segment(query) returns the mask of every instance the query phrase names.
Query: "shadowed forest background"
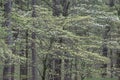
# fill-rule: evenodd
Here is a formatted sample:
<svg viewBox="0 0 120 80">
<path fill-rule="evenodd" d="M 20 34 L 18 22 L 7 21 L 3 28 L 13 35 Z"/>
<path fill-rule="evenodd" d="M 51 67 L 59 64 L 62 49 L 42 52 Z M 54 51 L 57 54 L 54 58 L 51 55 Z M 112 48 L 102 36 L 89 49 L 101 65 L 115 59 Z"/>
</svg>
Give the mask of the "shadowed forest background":
<svg viewBox="0 0 120 80">
<path fill-rule="evenodd" d="M 0 80 L 120 80 L 120 0 L 0 0 Z"/>
</svg>

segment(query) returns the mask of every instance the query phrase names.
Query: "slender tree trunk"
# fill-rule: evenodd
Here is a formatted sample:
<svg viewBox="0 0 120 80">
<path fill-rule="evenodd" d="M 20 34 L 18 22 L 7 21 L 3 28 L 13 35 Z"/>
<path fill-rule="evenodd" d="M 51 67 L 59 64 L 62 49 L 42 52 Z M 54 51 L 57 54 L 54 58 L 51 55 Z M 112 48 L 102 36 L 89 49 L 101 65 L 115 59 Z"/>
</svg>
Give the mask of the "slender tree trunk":
<svg viewBox="0 0 120 80">
<path fill-rule="evenodd" d="M 70 60 L 68 59 L 64 59 L 64 69 L 63 67 L 64 71 L 64 74 L 65 80 L 71 80 L 70 75 L 70 68 L 71 68 L 70 64 Z M 62 63 L 61 62 L 61 64 L 62 64 Z M 65 72 L 65 70 L 66 70 L 66 71 Z"/>
<path fill-rule="evenodd" d="M 61 61 L 61 80 L 65 80 L 65 65 L 64 62 L 65 64 L 64 60 L 66 59 L 62 58 Z"/>
<path fill-rule="evenodd" d="M 60 16 L 61 11 L 60 0 L 52 0 L 53 4 L 53 16 Z"/>
<path fill-rule="evenodd" d="M 62 15 L 66 17 L 67 15 L 68 17 L 68 10 L 70 5 L 70 1 L 68 0 L 52 0 L 53 2 L 53 16 L 60 16 L 61 12 L 62 14 Z"/>
<path fill-rule="evenodd" d="M 36 33 L 34 32 L 32 32 L 32 41 L 31 45 L 32 55 L 32 80 L 37 80 L 37 73 L 36 60 L 37 56 L 36 58 L 36 52 L 37 54 L 36 49 L 36 42 L 35 44 L 36 38 Z M 36 0 L 32 0 L 32 11 L 33 9 L 32 13 L 32 17 L 35 18 L 36 16 L 36 9 L 35 11 Z M 33 27 L 35 27 L 35 24 L 33 20 Z"/>
<path fill-rule="evenodd" d="M 110 26 L 106 26 L 104 30 L 103 37 L 104 40 L 102 48 L 102 54 L 104 57 L 108 57 L 108 48 L 106 42 L 107 38 L 108 40 L 109 35 L 108 34 L 110 30 Z M 107 64 L 103 64 L 101 68 L 103 68 L 103 71 L 101 75 L 103 76 L 101 77 L 106 77 L 107 75 Z"/>
<path fill-rule="evenodd" d="M 117 50 L 117 57 L 116 66 L 117 70 L 116 73 L 117 71 L 118 80 L 120 80 L 120 50 Z"/>
<path fill-rule="evenodd" d="M 110 73 L 110 77 L 113 78 L 113 52 L 111 48 L 110 50 L 110 69 L 111 69 Z"/>
<path fill-rule="evenodd" d="M 11 26 L 10 22 L 10 18 L 11 8 L 12 7 L 11 4 L 12 1 L 10 0 L 6 0 L 4 5 L 4 9 L 5 13 L 4 11 L 4 16 L 6 19 L 4 23 L 3 22 L 3 27 L 7 27 L 9 29 L 7 31 L 8 35 L 6 39 L 6 43 L 8 44 L 9 47 L 12 43 L 12 39 L 11 30 L 10 26 Z M 10 65 L 10 59 L 7 59 L 5 62 L 3 70 L 3 80 L 12 80 L 13 79 L 14 80 L 14 78 L 10 76 L 13 76 L 11 74 L 14 72 L 10 70 L 15 70 L 12 68 L 14 67 Z"/>
<path fill-rule="evenodd" d="M 36 64 L 36 45 L 34 41 L 33 41 L 31 45 L 32 49 L 31 48 L 32 52 L 32 80 L 37 80 L 37 72 L 36 67 L 37 69 Z M 35 40 L 36 39 L 35 35 L 36 36 L 35 32 L 33 32 L 32 35 L 32 39 Z"/>
<path fill-rule="evenodd" d="M 42 80 L 45 80 L 46 78 L 46 73 L 48 66 L 47 62 L 48 60 L 48 55 L 46 55 L 44 60 L 43 61 L 43 71 L 42 76 Z"/>
<path fill-rule="evenodd" d="M 78 72 L 77 61 L 79 59 L 75 58 L 75 72 L 76 70 L 74 80 L 78 80 L 78 75 L 77 70 Z"/>
<path fill-rule="evenodd" d="M 102 66 L 103 70 L 102 75 L 103 78 L 107 76 L 107 64 L 103 64 Z M 103 51 L 102 49 L 103 55 L 103 56 L 107 57 L 108 49 L 106 45 L 103 45 Z"/>
<path fill-rule="evenodd" d="M 55 60 L 55 66 L 54 64 L 55 67 L 54 72 L 55 70 L 55 74 L 59 74 L 58 75 L 54 75 L 54 79 L 52 80 L 68 80 L 68 78 L 69 74 L 67 72 L 66 75 L 64 69 L 66 64 L 67 69 L 68 67 L 69 69 L 68 64 L 69 66 L 69 60 L 65 60 L 68 61 L 68 62 L 65 62 L 64 59 L 56 59 L 55 57 L 54 62 Z M 62 14 L 62 15 L 66 17 L 67 15 L 68 17 L 68 9 L 70 2 L 67 1 L 69 0 L 52 0 L 53 4 L 52 8 L 53 6 L 53 16 L 58 16 L 56 17 L 60 16 L 61 12 Z M 63 43 L 63 41 L 61 38 L 59 43 Z M 63 54 L 60 55 L 65 56 Z M 62 47 L 62 44 L 61 45 Z"/>
<path fill-rule="evenodd" d="M 116 53 L 117 57 L 116 66 L 117 68 L 118 80 L 120 80 L 120 49 L 118 49 L 117 51 L 117 55 Z M 120 27 L 118 27 L 118 37 L 120 37 Z M 120 45 L 120 44 L 119 43 L 119 45 Z"/>
<path fill-rule="evenodd" d="M 68 11 L 70 3 L 70 1 L 68 0 L 62 0 L 62 8 L 63 6 L 62 15 L 64 16 L 68 16 Z"/>
<path fill-rule="evenodd" d="M 28 31 L 27 29 L 25 33 L 26 37 L 25 35 L 26 39 L 26 43 L 25 41 L 26 45 L 26 49 L 25 50 L 21 50 L 21 55 L 19 56 L 22 56 L 26 58 L 26 59 L 25 63 L 21 64 L 20 67 L 20 80 L 28 80 L 28 59 L 27 61 L 28 57 L 28 39 L 29 33 L 28 35 Z"/>
</svg>

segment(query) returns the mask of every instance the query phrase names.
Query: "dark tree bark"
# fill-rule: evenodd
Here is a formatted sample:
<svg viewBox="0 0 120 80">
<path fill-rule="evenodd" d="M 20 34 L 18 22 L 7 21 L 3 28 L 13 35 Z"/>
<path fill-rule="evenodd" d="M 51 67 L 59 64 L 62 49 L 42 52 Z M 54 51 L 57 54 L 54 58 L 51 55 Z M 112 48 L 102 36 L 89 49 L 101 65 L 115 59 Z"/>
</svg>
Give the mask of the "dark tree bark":
<svg viewBox="0 0 120 80">
<path fill-rule="evenodd" d="M 37 80 L 37 72 L 36 68 L 37 70 L 36 63 L 36 45 L 34 41 L 33 41 L 31 45 L 32 49 L 31 48 L 32 52 L 32 80 Z M 36 39 L 36 35 L 34 31 L 32 34 L 32 39 L 35 40 Z"/>
<path fill-rule="evenodd" d="M 63 9 L 62 14 L 64 16 L 68 16 L 68 11 L 70 3 L 70 1 L 66 0 L 62 0 L 62 5 Z"/>
<path fill-rule="evenodd" d="M 36 53 L 36 42 L 35 44 L 36 37 L 36 33 L 34 32 L 32 32 L 32 41 L 31 45 L 32 55 L 32 80 L 37 80 L 37 73 L 36 60 L 37 56 L 36 58 L 37 51 Z M 32 16 L 33 18 L 37 17 L 35 8 L 36 2 L 36 0 L 32 0 L 32 8 L 33 12 L 32 10 Z M 33 20 L 33 27 L 35 27 L 35 24 Z"/>
<path fill-rule="evenodd" d="M 109 6 L 112 7 L 115 5 L 115 0 L 109 0 Z"/>
<path fill-rule="evenodd" d="M 6 39 L 6 45 L 7 43 L 9 47 L 12 43 L 12 37 L 10 27 L 11 23 L 10 25 L 10 20 L 11 6 L 11 2 L 13 1 L 9 0 L 6 0 L 5 4 L 4 5 L 4 16 L 6 19 L 4 23 L 3 22 L 3 27 L 6 27 L 10 30 L 7 30 L 8 34 L 7 38 Z M 11 74 L 13 73 L 11 72 L 15 72 L 11 70 L 15 70 L 12 68 L 14 67 L 10 65 L 10 59 L 7 57 L 6 56 L 7 59 L 4 64 L 3 73 L 3 80 L 14 80 L 14 79 Z"/>
<path fill-rule="evenodd" d="M 53 16 L 60 16 L 61 10 L 60 0 L 52 0 L 53 2 Z"/>
<path fill-rule="evenodd" d="M 68 0 L 52 0 L 53 4 L 53 16 L 55 16 L 59 17 L 62 12 L 62 15 L 66 17 L 67 15 L 68 17 L 68 10 L 70 3 Z M 49 80 L 60 80 L 65 79 L 66 80 L 70 80 L 70 74 L 66 73 L 67 74 L 62 74 L 61 71 L 62 66 L 61 68 L 62 62 L 63 60 L 59 58 L 54 58 L 52 62 L 54 63 L 53 67 L 54 65 L 54 69 L 53 69 L 55 73 L 56 74 L 58 75 L 50 75 L 54 77 L 53 78 Z M 66 64 L 64 65 L 63 66 L 69 69 L 71 68 L 67 66 L 69 66 L 69 60 L 65 60 L 63 64 Z M 61 45 L 62 46 L 61 42 L 62 43 L 63 43 L 63 39 L 61 37 L 58 41 Z M 61 56 L 64 56 L 64 51 L 62 55 L 61 53 Z M 61 75 L 65 75 L 64 76 L 62 79 Z M 57 53 L 59 53 L 58 51 Z"/>
<path fill-rule="evenodd" d="M 77 66 L 78 61 L 77 63 L 78 59 L 76 56 L 75 61 L 75 72 L 76 70 L 74 80 L 78 80 L 78 75 L 77 70 L 78 72 L 78 64 Z"/>
<path fill-rule="evenodd" d="M 21 64 L 20 67 L 20 80 L 28 80 L 28 60 L 27 62 L 28 56 L 28 48 L 29 50 L 28 45 L 28 39 L 29 33 L 28 35 L 28 30 L 26 30 L 25 34 L 26 34 L 25 38 L 26 36 L 26 43 L 25 41 L 26 45 L 26 49 L 25 50 L 23 49 L 22 48 L 20 56 L 27 58 L 26 59 L 25 63 Z"/>
<path fill-rule="evenodd" d="M 60 16 L 61 12 L 62 14 L 62 15 L 66 17 L 67 15 L 68 17 L 68 11 L 70 3 L 70 1 L 68 0 L 52 0 L 53 2 L 53 16 Z"/>
<path fill-rule="evenodd" d="M 106 45 L 105 44 L 103 45 L 102 54 L 103 56 L 107 57 L 108 51 L 108 49 Z M 103 64 L 101 68 L 103 68 L 104 72 L 100 75 L 102 75 L 102 77 L 106 77 L 107 75 L 107 69 L 106 71 L 107 67 L 107 64 Z"/>
<path fill-rule="evenodd" d="M 71 80 L 71 73 L 69 72 L 71 68 L 70 61 L 69 59 L 65 59 L 64 61 L 65 65 L 64 63 L 65 69 L 66 70 L 67 70 L 65 74 L 65 80 Z"/>
<path fill-rule="evenodd" d="M 46 71 L 48 67 L 47 61 L 48 59 L 48 55 L 46 55 L 44 60 L 43 61 L 43 71 L 42 76 L 42 80 L 45 80 L 46 78 L 45 79 L 46 75 Z"/>
<path fill-rule="evenodd" d="M 110 28 L 110 26 L 106 26 L 104 30 L 103 37 L 104 40 L 102 48 L 102 55 L 105 57 L 109 56 L 108 55 L 108 48 L 106 43 L 106 39 L 110 38 L 109 37 L 108 32 L 109 34 Z M 107 75 L 107 64 L 104 64 L 100 67 L 103 68 L 104 72 L 100 75 L 102 75 L 102 77 L 106 77 Z"/>
<path fill-rule="evenodd" d="M 110 50 L 110 70 L 111 68 L 110 74 L 111 72 L 110 77 L 113 78 L 113 53 L 111 48 Z"/>
<path fill-rule="evenodd" d="M 116 65 L 117 70 L 116 73 L 118 77 L 118 80 L 120 80 L 120 50 L 117 50 L 116 55 L 117 56 Z"/>
</svg>

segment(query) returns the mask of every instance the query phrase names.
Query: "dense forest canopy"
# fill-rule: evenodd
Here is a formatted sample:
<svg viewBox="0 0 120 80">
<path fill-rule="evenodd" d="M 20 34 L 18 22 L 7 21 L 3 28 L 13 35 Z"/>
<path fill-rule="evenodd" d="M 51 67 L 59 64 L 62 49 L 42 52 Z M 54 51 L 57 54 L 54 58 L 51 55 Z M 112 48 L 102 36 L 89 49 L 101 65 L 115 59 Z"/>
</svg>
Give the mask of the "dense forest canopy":
<svg viewBox="0 0 120 80">
<path fill-rule="evenodd" d="M 120 18 L 120 0 L 0 0 L 0 79 L 3 80 L 120 80 Z"/>
</svg>

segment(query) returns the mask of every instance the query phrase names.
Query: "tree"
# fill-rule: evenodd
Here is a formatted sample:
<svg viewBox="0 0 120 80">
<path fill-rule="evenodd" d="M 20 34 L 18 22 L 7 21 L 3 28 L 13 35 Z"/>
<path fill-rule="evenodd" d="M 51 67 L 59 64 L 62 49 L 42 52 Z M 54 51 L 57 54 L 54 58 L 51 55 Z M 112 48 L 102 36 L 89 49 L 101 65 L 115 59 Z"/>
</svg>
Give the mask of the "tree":
<svg viewBox="0 0 120 80">
<path fill-rule="evenodd" d="M 6 42 L 9 46 L 12 45 L 12 41 L 11 28 L 10 29 L 11 23 L 10 24 L 11 20 L 11 15 L 10 17 L 11 13 L 11 9 L 12 5 L 11 7 L 12 3 L 11 5 L 12 1 L 10 0 L 6 0 L 5 4 L 4 5 L 4 12 L 5 10 L 4 15 L 6 19 L 3 25 L 3 27 L 7 27 L 8 29 L 7 33 L 8 31 L 8 35 L 6 39 Z M 3 72 L 3 80 L 14 80 L 13 74 L 14 72 L 14 66 L 9 64 L 12 64 L 10 63 L 10 59 L 9 58 L 6 60 L 5 61 Z M 6 57 L 7 57 L 7 56 L 6 55 Z"/>
<path fill-rule="evenodd" d="M 32 41 L 31 45 L 32 55 L 32 80 L 37 80 L 37 73 L 36 60 L 37 59 L 36 54 L 37 56 L 36 47 L 36 42 L 35 44 L 36 38 L 36 32 L 34 32 L 36 31 L 32 32 L 32 37 L 31 35 Z M 32 0 L 32 17 L 35 18 L 36 16 L 36 9 L 35 11 L 36 0 Z M 33 27 L 35 27 L 36 26 L 34 20 L 33 23 Z"/>
<path fill-rule="evenodd" d="M 118 73 L 119 65 L 119 37 L 114 37 L 119 35 L 118 29 L 119 27 L 119 11 L 118 0 L 114 1 L 115 0 L 107 0 L 109 4 L 105 5 L 106 1 L 100 0 L 44 0 L 38 1 L 40 0 L 12 0 L 14 1 L 7 0 L 5 1 L 1 0 L 0 4 L 6 3 L 3 11 L 3 7 L 0 7 L 0 26 L 4 26 L 0 28 L 0 60 L 5 61 L 10 61 L 4 65 L 0 64 L 0 71 L 6 66 L 9 70 L 10 74 L 8 78 L 2 80 L 15 80 L 13 79 L 22 80 L 29 80 L 27 79 L 36 80 L 54 80 L 52 79 L 59 80 L 84 80 L 87 78 L 95 77 L 99 77 L 103 75 L 105 80 L 109 72 L 113 77 L 119 77 L 119 75 L 115 75 L 115 72 Z M 3 69 L 4 73 L 3 78 L 5 78 L 8 73 L 7 69 Z M 101 64 L 104 69 L 101 69 L 102 73 L 100 71 Z M 4 31 L 6 35 L 2 35 Z M 14 77 L 12 77 L 12 73 L 14 73 Z M 11 2 L 12 4 L 12 11 L 11 8 Z M 6 65 L 11 64 L 8 66 Z M 109 60 L 110 57 L 110 62 Z"/>
</svg>

